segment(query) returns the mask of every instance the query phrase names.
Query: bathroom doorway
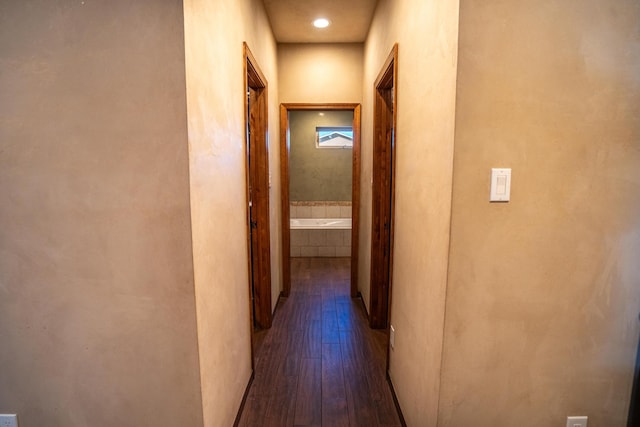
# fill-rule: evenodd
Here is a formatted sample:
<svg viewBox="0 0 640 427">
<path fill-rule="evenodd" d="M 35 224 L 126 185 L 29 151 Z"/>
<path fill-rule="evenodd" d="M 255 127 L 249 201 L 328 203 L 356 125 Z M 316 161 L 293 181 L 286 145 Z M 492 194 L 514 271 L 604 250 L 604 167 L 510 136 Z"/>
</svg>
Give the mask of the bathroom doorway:
<svg viewBox="0 0 640 427">
<path fill-rule="evenodd" d="M 360 104 L 282 104 L 280 122 L 281 141 L 282 225 L 282 253 L 283 296 L 289 296 L 291 288 L 291 255 L 301 256 L 304 250 L 308 256 L 347 256 L 351 257 L 350 276 L 350 293 L 352 297 L 358 296 L 357 287 L 359 205 L 360 191 L 359 187 L 360 171 Z M 336 166 L 347 161 L 351 165 L 348 177 L 343 176 L 347 173 L 336 167 L 331 169 L 329 183 L 320 184 L 314 179 L 326 175 L 326 171 L 314 171 L 313 160 L 308 160 L 306 164 L 297 164 L 294 169 L 304 169 L 308 171 L 309 179 L 296 175 L 292 181 L 291 148 L 291 132 L 297 129 L 297 123 L 305 124 L 304 130 L 296 130 L 303 134 L 305 149 L 310 155 L 325 158 L 332 156 L 329 162 Z M 325 232 L 316 233 L 318 237 L 334 236 L 332 245 L 310 247 L 292 246 L 292 232 L 304 232 L 300 234 L 310 240 L 310 234 L 322 226 L 329 227 Z M 340 182 L 345 181 L 349 178 L 349 189 L 345 190 Z M 315 215 L 311 213 L 323 211 L 325 215 Z M 294 210 L 294 223 L 292 231 L 292 210 Z M 308 200 L 317 198 L 337 200 Z M 310 221 L 320 219 L 326 221 Z"/>
</svg>

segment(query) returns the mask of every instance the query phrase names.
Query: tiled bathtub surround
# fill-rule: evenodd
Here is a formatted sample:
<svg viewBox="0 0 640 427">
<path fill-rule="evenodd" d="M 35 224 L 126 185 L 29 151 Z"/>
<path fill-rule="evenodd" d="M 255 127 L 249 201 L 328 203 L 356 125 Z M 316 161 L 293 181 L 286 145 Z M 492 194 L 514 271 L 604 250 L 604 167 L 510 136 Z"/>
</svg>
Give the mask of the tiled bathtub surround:
<svg viewBox="0 0 640 427">
<path fill-rule="evenodd" d="M 290 231 L 291 245 L 290 257 L 349 257 L 351 253 L 351 230 L 313 230 L 295 229 Z M 351 202 L 310 202 L 291 202 L 290 207 L 290 218 L 352 218 Z"/>
<path fill-rule="evenodd" d="M 298 202 L 291 202 L 290 207 L 290 218 L 351 218 L 352 214 L 351 202 L 345 201 L 302 201 Z"/>
</svg>

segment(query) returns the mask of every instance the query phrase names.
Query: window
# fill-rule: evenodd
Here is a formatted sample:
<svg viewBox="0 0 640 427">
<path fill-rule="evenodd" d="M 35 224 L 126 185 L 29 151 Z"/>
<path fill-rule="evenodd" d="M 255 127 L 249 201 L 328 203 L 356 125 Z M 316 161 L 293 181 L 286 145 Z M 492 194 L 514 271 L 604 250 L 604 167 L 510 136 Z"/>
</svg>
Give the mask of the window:
<svg viewBox="0 0 640 427">
<path fill-rule="evenodd" d="M 316 148 L 353 148 L 353 128 L 349 126 L 347 127 L 316 127 Z"/>
</svg>

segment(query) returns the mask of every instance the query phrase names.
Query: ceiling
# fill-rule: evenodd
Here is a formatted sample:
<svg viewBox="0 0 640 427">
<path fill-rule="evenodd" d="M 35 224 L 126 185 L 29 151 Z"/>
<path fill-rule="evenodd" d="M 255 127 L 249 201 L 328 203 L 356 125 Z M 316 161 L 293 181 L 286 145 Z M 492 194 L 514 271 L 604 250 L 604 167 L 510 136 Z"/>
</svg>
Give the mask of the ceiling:
<svg viewBox="0 0 640 427">
<path fill-rule="evenodd" d="M 280 43 L 359 43 L 365 41 L 374 11 L 378 0 L 263 0 L 276 40 Z M 329 27 L 322 29 L 315 28 L 312 24 L 313 20 L 320 17 L 327 18 L 332 23 Z"/>
</svg>

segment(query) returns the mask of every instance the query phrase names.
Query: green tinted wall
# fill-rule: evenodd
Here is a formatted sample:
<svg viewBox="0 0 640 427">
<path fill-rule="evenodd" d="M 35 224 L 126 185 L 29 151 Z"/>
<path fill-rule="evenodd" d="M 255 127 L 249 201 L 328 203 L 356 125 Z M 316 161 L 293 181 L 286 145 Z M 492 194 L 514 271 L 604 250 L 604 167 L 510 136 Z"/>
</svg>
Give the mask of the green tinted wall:
<svg viewBox="0 0 640 427">
<path fill-rule="evenodd" d="M 290 201 L 351 201 L 352 149 L 336 148 L 316 148 L 316 126 L 351 126 L 353 122 L 353 111 L 316 111 L 291 111 L 289 116 L 290 128 Z"/>
</svg>

